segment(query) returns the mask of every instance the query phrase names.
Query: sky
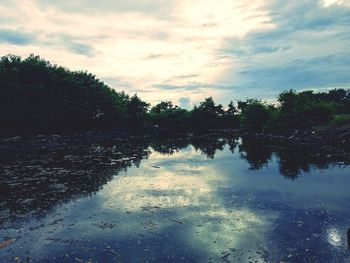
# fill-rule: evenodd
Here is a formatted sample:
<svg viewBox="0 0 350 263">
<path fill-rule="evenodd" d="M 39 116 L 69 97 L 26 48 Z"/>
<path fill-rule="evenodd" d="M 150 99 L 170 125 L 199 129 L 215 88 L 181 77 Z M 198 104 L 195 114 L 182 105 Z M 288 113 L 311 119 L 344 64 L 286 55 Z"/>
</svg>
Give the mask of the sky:
<svg viewBox="0 0 350 263">
<path fill-rule="evenodd" d="M 112 88 L 132 94 L 136 93 L 145 100 L 153 104 L 167 99 L 178 105 L 188 108 L 210 96 L 217 102 L 222 104 L 253 97 L 272 102 L 281 91 L 290 89 L 301 90 L 309 89 L 318 90 L 350 87 L 350 0 L 185 0 L 84 0 L 64 1 L 42 0 L 0 0 L 0 55 L 13 54 L 25 57 L 32 53 L 50 61 L 73 70 L 88 70 Z"/>
</svg>

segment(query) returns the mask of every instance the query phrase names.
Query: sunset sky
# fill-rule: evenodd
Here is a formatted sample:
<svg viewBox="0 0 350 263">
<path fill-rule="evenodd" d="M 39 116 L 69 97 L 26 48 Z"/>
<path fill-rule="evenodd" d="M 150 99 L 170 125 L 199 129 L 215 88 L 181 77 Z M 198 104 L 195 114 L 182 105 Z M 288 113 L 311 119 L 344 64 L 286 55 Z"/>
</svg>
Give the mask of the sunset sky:
<svg viewBox="0 0 350 263">
<path fill-rule="evenodd" d="M 39 0 L 0 0 L 0 54 L 5 55 L 9 53 L 24 56 L 34 53 L 54 63 L 65 66 L 73 70 L 88 70 L 114 89 L 132 94 L 137 93 L 144 99 L 154 104 L 162 100 L 169 100 L 184 107 L 189 107 L 209 96 L 213 96 L 215 101 L 226 104 L 231 100 L 243 99 L 250 97 L 270 100 L 283 90 L 290 89 L 302 90 L 307 89 L 350 88 L 350 0 L 301 1 L 285 0 L 276 1 L 264 0 L 102 0 L 49 1 Z"/>
</svg>

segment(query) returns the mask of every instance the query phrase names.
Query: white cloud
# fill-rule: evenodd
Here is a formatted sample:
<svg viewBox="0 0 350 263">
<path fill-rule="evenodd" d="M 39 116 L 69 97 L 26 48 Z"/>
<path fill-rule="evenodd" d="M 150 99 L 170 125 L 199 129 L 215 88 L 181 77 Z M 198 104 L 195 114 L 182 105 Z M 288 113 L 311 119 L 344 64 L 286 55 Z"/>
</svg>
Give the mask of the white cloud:
<svg viewBox="0 0 350 263">
<path fill-rule="evenodd" d="M 158 9 L 171 11 L 168 16 L 158 16 L 146 5 L 139 1 L 118 2 L 106 1 L 97 6 L 101 12 L 94 12 L 92 17 L 85 6 L 80 13 L 77 3 L 44 5 L 42 1 L 32 1 L 16 1 L 9 5 L 0 6 L 0 11 L 14 17 L 16 21 L 5 26 L 9 28 L 18 29 L 28 32 L 35 32 L 39 41 L 31 46 L 0 45 L 1 54 L 12 53 L 23 55 L 31 53 L 36 53 L 56 63 L 62 64 L 73 69 L 87 69 L 103 79 L 113 77 L 128 83 L 136 89 L 148 100 L 153 101 L 163 99 L 177 99 L 186 94 L 177 94 L 173 92 L 149 96 L 146 91 L 155 84 L 162 84 L 185 85 L 188 80 L 174 77 L 182 75 L 195 75 L 191 81 L 206 83 L 215 83 L 227 65 L 226 58 L 216 58 L 217 49 L 222 45 L 224 39 L 231 37 L 243 37 L 251 31 L 271 27 L 267 12 L 262 11 L 264 1 L 257 1 L 253 4 L 242 1 L 233 2 L 224 0 L 214 2 L 209 0 L 197 1 L 172 1 L 170 9 L 166 1 L 157 1 Z M 93 5 L 88 1 L 80 1 L 81 5 Z M 62 41 L 62 36 L 72 41 Z M 200 96 L 213 95 L 206 92 Z M 72 7 L 75 12 L 67 11 Z M 106 8 L 111 9 L 107 13 Z"/>
<path fill-rule="evenodd" d="M 327 7 L 335 4 L 338 5 L 346 5 L 350 6 L 350 1 L 348 0 L 323 0 L 322 3 L 325 7 Z"/>
<path fill-rule="evenodd" d="M 196 0 L 118 1 L 106 0 L 98 3 L 88 0 L 69 2 L 50 2 L 37 0 L 19 1 L 0 1 L 0 12 L 7 15 L 0 19 L 0 31 L 9 32 L 24 33 L 18 36 L 36 36 L 29 42 L 22 38 L 21 46 L 6 38 L 0 39 L 0 55 L 11 53 L 26 56 L 31 53 L 35 53 L 55 63 L 77 70 L 85 69 L 93 73 L 117 90 L 123 89 L 127 92 L 137 92 L 145 99 L 153 103 L 163 100 L 171 100 L 175 103 L 182 97 L 189 97 L 192 105 L 207 96 L 213 96 L 221 102 L 236 98 L 237 89 L 229 90 L 230 86 L 240 87 L 238 93 L 242 93 L 251 76 L 240 74 L 250 65 L 265 67 L 283 65 L 292 59 L 321 56 L 328 49 L 327 54 L 336 52 L 350 42 L 343 33 L 341 41 L 333 35 L 350 31 L 344 10 L 340 16 L 344 22 L 333 25 L 337 14 L 332 10 L 340 5 L 347 5 L 349 1 L 324 1 L 322 6 L 315 0 L 308 0 L 302 4 L 293 1 L 281 2 L 262 0 L 251 1 L 243 0 L 234 1 L 224 0 Z M 182 86 L 191 85 L 191 83 L 202 83 L 200 89 L 161 90 L 162 85 Z M 221 51 L 227 47 L 228 39 L 232 50 L 245 52 L 247 56 L 234 56 Z M 251 84 L 251 87 L 261 91 L 261 86 Z M 267 34 L 263 40 L 259 34 Z M 266 85 L 263 79 L 261 85 Z"/>
</svg>

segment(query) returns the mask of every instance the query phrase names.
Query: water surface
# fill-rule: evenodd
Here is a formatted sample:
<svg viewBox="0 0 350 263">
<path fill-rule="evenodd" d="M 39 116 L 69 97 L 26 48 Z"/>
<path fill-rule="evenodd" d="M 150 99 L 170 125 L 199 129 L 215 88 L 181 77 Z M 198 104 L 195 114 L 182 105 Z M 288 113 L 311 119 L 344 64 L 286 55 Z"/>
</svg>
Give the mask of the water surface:
<svg viewBox="0 0 350 263">
<path fill-rule="evenodd" d="M 25 154 L 5 158 L 1 174 L 0 242 L 11 238 L 14 242 L 0 249 L 0 262 L 280 262 L 350 262 L 350 251 L 347 247 L 347 232 L 350 227 L 350 168 L 344 164 L 320 159 L 304 150 L 272 147 L 255 140 L 227 139 L 206 137 L 199 139 L 183 139 L 161 140 L 140 143 L 132 141 L 70 146 L 57 142 L 58 148 L 43 150 L 31 155 Z"/>
</svg>

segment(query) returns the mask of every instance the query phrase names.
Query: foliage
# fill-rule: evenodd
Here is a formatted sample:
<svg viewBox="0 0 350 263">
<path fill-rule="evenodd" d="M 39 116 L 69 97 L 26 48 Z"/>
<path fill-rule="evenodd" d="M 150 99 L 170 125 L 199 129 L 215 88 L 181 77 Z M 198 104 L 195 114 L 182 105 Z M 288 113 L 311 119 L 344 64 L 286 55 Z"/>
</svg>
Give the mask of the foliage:
<svg viewBox="0 0 350 263">
<path fill-rule="evenodd" d="M 245 101 L 239 101 L 238 104 L 238 108 L 240 111 L 240 120 L 242 128 L 246 130 L 260 131 L 264 129 L 269 121 L 271 117 L 271 116 L 268 105 L 258 100 L 253 99 L 249 99 Z"/>
<path fill-rule="evenodd" d="M 155 123 L 161 127 L 171 131 L 181 131 L 186 130 L 189 124 L 189 118 L 190 114 L 187 110 L 179 108 L 176 104 L 175 106 L 169 101 L 163 101 L 152 107 L 149 114 L 151 122 Z"/>
<path fill-rule="evenodd" d="M 129 118 L 129 123 L 133 126 L 137 128 L 143 128 L 146 117 L 147 112 L 150 105 L 150 104 L 147 103 L 143 101 L 135 94 L 129 100 L 128 99 L 126 104 L 127 106 L 127 111 Z"/>
<path fill-rule="evenodd" d="M 191 113 L 191 123 L 193 126 L 193 128 L 201 130 L 206 129 L 204 130 L 220 128 L 221 121 L 224 117 L 224 110 L 221 104 L 216 105 L 212 98 L 213 97 L 208 97 L 202 102 L 200 102 L 199 106 L 195 106 Z"/>
<path fill-rule="evenodd" d="M 23 60 L 19 57 L 10 55 L 1 58 L 0 63 L 0 122 L 3 129 L 9 132 L 51 131 L 56 130 L 62 131 L 91 128 L 97 127 L 106 128 L 125 121 L 126 101 L 126 96 L 111 89 L 93 75 L 84 71 L 74 72 L 59 66 L 53 65 L 37 56 L 32 55 Z"/>
<path fill-rule="evenodd" d="M 337 114 L 332 116 L 332 119 L 330 123 L 332 125 L 336 125 L 341 124 L 346 122 L 350 123 L 350 114 Z"/>
<path fill-rule="evenodd" d="M 310 91 L 297 92 L 292 90 L 281 92 L 275 104 L 270 104 L 254 99 L 249 99 L 237 102 L 237 106 L 231 101 L 226 107 L 215 103 L 212 97 L 206 98 L 191 110 L 183 109 L 169 101 L 162 101 L 150 109 L 150 105 L 135 94 L 130 97 L 127 93 L 115 91 L 98 79 L 92 74 L 85 71 L 71 71 L 60 66 L 54 65 L 38 56 L 31 55 L 24 59 L 18 56 L 8 55 L 0 58 L 0 133 L 55 132 L 60 132 L 93 129 L 119 129 L 124 128 L 142 131 L 144 127 L 149 126 L 155 127 L 172 132 L 187 131 L 203 131 L 226 128 L 239 128 L 250 131 L 264 131 L 294 129 L 336 124 L 349 121 L 350 111 L 350 90 L 336 89 L 317 93 Z"/>
<path fill-rule="evenodd" d="M 345 113 L 349 112 L 349 105 L 350 93 L 341 89 L 335 90 L 330 90 L 329 92 L 315 93 L 312 91 L 296 92 L 292 90 L 283 92 L 279 95 L 278 100 L 280 104 L 279 111 L 279 126 L 286 128 L 300 128 L 309 127 L 317 125 L 323 125 L 329 122 L 332 118 L 333 114 Z"/>
</svg>

